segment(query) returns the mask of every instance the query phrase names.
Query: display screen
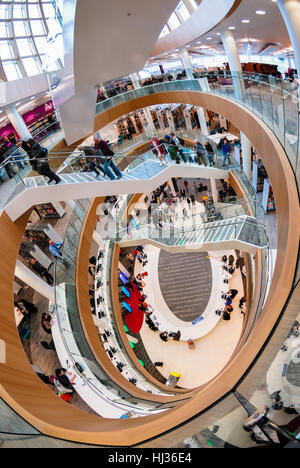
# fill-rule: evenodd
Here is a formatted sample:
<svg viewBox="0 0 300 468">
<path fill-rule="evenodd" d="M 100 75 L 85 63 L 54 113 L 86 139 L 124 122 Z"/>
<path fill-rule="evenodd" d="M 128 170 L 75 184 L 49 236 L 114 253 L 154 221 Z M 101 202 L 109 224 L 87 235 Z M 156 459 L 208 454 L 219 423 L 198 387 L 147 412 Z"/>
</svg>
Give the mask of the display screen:
<svg viewBox="0 0 300 468">
<path fill-rule="evenodd" d="M 119 276 L 120 279 L 123 283 L 124 284 L 126 285 L 127 284 L 127 280 L 126 276 L 122 273 L 120 273 Z"/>
</svg>

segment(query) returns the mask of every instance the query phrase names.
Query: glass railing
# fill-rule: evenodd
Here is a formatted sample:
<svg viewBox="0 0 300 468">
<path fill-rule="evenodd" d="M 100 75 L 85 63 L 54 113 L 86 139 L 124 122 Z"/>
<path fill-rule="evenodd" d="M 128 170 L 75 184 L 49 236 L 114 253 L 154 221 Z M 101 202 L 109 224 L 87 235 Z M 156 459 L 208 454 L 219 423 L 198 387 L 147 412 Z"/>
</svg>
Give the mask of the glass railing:
<svg viewBox="0 0 300 468">
<path fill-rule="evenodd" d="M 245 216 L 235 218 L 230 218 L 225 220 L 209 223 L 205 225 L 196 223 L 192 225 L 186 225 L 186 221 L 182 220 L 181 226 L 174 225 L 165 223 L 161 220 L 151 221 L 136 228 L 129 227 L 115 233 L 115 238 L 112 232 L 110 234 L 111 238 L 122 245 L 130 244 L 134 241 L 147 240 L 151 240 L 168 247 L 181 247 L 194 245 L 200 247 L 209 243 L 217 243 L 229 241 L 239 241 L 263 249 L 268 247 L 268 241 L 265 228 L 262 224 L 258 223 L 256 219 Z"/>
<path fill-rule="evenodd" d="M 226 74 L 197 74 L 197 78 L 193 80 L 170 81 L 143 87 L 113 97 L 97 104 L 96 109 L 96 116 L 107 110 L 128 101 L 152 94 L 174 91 L 193 91 L 213 93 L 238 102 L 252 111 L 268 125 L 275 134 L 285 149 L 295 174 L 298 168 L 299 130 L 298 111 L 299 107 L 297 86 L 270 76 L 247 73 L 232 73 L 226 72 Z"/>
<path fill-rule="evenodd" d="M 13 163 L 23 162 L 30 165 L 34 172 L 29 177 L 28 170 L 19 172 L 16 176 L 20 183 L 7 201 L 11 201 L 18 196 L 26 189 L 46 186 L 50 183 L 72 184 L 85 182 L 109 180 L 116 177 L 112 171 L 111 167 L 106 167 L 105 162 L 107 159 L 102 156 L 87 156 L 81 151 L 75 151 L 71 153 L 51 152 L 44 156 L 38 159 L 25 159 L 16 156 Z M 115 166 L 120 167 L 122 171 L 122 178 L 130 180 L 148 180 L 156 176 L 166 169 L 166 167 L 173 165 L 183 165 L 191 167 L 207 166 L 210 165 L 215 168 L 225 171 L 232 169 L 237 165 L 230 156 L 230 161 L 223 165 L 223 159 L 215 155 L 213 157 L 205 152 L 200 160 L 195 151 L 189 148 L 184 148 L 181 153 L 176 151 L 171 145 L 163 143 L 160 147 L 161 151 L 151 150 L 139 155 L 133 155 L 127 156 L 126 151 L 123 153 L 115 153 L 111 159 Z M 3 170 L 11 166 L 11 159 L 8 159 L 0 168 Z M 123 171 L 122 167 L 126 167 Z"/>
<path fill-rule="evenodd" d="M 93 393 L 95 398 L 101 398 L 116 408 L 126 411 L 132 411 L 139 416 L 144 416 L 160 410 L 161 404 L 134 397 L 114 382 L 110 378 L 95 359 L 93 354 L 88 344 L 81 322 L 77 303 L 76 286 L 76 262 L 79 242 L 85 217 L 90 205 L 90 200 L 82 200 L 77 202 L 69 222 L 61 252 L 64 258 L 64 262 L 57 260 L 55 270 L 55 282 L 56 310 L 54 315 L 54 319 L 60 329 L 61 340 L 68 355 L 69 364 L 74 367 L 78 363 L 84 372 L 80 372 L 80 377 Z M 89 406 L 93 407 L 93 402 L 91 401 Z M 174 406 L 171 402 L 169 407 Z"/>
</svg>

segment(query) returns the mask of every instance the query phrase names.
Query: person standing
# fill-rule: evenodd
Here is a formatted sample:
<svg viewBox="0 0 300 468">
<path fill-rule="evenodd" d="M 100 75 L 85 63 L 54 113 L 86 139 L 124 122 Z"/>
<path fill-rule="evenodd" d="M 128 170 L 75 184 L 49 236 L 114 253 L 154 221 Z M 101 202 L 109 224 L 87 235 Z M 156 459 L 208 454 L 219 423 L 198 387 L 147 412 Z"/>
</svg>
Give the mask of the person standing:
<svg viewBox="0 0 300 468">
<path fill-rule="evenodd" d="M 42 316 L 41 321 L 41 325 L 46 334 L 51 335 L 51 342 L 48 344 L 49 348 L 47 349 L 55 350 L 55 347 L 54 342 L 52 337 L 52 333 L 51 329 L 53 324 L 52 316 L 46 313 L 43 313 Z"/>
<path fill-rule="evenodd" d="M 159 159 L 161 163 L 161 166 L 166 165 L 167 163 L 163 147 L 159 140 L 156 136 L 153 136 L 150 143 L 151 145 L 152 151 Z"/>
<path fill-rule="evenodd" d="M 207 156 L 210 168 L 211 167 L 214 165 L 214 152 L 212 147 L 210 143 L 207 141 L 205 145 L 206 153 L 207 151 Z"/>
<path fill-rule="evenodd" d="M 229 165 L 230 163 L 230 144 L 227 138 L 225 138 L 222 145 L 223 161 L 223 166 L 226 166 L 226 160 Z"/>
<path fill-rule="evenodd" d="M 195 147 L 194 148 L 197 156 L 197 160 L 199 165 L 206 165 L 205 162 L 205 152 L 204 148 L 200 142 L 196 139 L 194 143 L 195 143 Z"/>
</svg>

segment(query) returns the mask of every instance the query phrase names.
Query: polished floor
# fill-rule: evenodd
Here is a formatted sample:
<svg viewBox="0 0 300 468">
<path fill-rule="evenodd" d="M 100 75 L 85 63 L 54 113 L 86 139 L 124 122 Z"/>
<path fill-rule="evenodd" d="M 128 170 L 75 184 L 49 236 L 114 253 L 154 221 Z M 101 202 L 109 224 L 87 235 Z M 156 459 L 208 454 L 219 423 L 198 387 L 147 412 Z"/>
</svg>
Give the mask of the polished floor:
<svg viewBox="0 0 300 468">
<path fill-rule="evenodd" d="M 238 306 L 239 299 L 244 295 L 243 290 L 242 278 L 240 270 L 236 270 L 230 280 L 229 287 L 236 289 L 240 292 L 233 301 L 233 306 L 234 310 L 231 315 L 231 321 L 226 321 L 220 320 L 216 327 L 208 334 L 198 340 L 194 340 L 194 344 L 190 349 L 186 341 L 182 341 L 176 342 L 172 340 L 164 343 L 159 336 L 159 332 L 152 332 L 145 323 L 140 333 L 144 345 L 153 362 L 162 361 L 164 366 L 159 368 L 161 374 L 167 379 L 172 371 L 181 375 L 178 385 L 184 388 L 194 388 L 202 385 L 208 382 L 212 379 L 222 370 L 229 360 L 233 353 L 237 345 L 241 335 L 245 317 L 241 312 Z M 229 254 L 234 253 L 222 251 L 211 254 L 213 261 L 219 262 L 224 254 Z M 151 263 L 146 266 L 149 275 L 145 280 L 146 286 L 145 290 L 147 293 L 147 282 L 150 278 L 155 276 L 155 272 L 151 272 Z M 155 296 L 156 301 L 155 306 L 159 309 L 159 302 L 165 300 L 160 293 Z M 219 295 L 221 295 L 225 285 L 220 283 Z M 156 291 L 159 286 L 151 284 Z M 216 303 L 220 299 L 216 297 Z M 165 307 L 164 303 L 160 307 Z"/>
<path fill-rule="evenodd" d="M 210 262 L 206 253 L 201 252 L 197 253 L 192 253 L 172 254 L 165 251 L 161 251 L 159 261 L 159 280 L 162 293 L 167 304 L 176 317 L 187 322 L 191 322 L 200 317 L 206 308 L 211 295 L 212 281 L 212 274 Z"/>
</svg>

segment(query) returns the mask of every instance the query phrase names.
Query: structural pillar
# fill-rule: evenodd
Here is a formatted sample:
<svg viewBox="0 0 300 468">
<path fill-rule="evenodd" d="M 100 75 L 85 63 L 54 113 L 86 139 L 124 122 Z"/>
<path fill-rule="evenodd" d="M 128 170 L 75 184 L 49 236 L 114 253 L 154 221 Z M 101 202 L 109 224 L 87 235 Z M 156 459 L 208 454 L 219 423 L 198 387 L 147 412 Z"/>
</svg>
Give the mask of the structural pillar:
<svg viewBox="0 0 300 468">
<path fill-rule="evenodd" d="M 134 88 L 137 89 L 141 87 L 138 74 L 136 73 L 134 73 L 130 75 L 130 77 L 132 81 Z"/>
<path fill-rule="evenodd" d="M 50 286 L 43 280 L 34 273 L 29 269 L 21 262 L 17 260 L 15 271 L 15 275 L 21 280 L 25 283 L 44 297 L 48 299 L 49 301 L 54 302 L 55 300 L 54 288 Z"/>
<path fill-rule="evenodd" d="M 171 192 L 174 198 L 175 196 L 176 198 L 178 191 L 178 190 L 176 192 L 176 188 L 178 189 L 178 186 L 176 180 L 172 178 L 168 182 Z M 176 186 L 175 188 L 174 182 L 175 180 Z"/>
<path fill-rule="evenodd" d="M 243 87 L 242 72 L 242 66 L 240 60 L 239 54 L 235 39 L 232 32 L 230 30 L 226 30 L 221 35 L 224 47 L 227 57 L 232 77 L 235 96 L 236 98 L 241 100 L 243 97 L 243 91 L 244 85 Z"/>
<path fill-rule="evenodd" d="M 244 133 L 240 132 L 241 142 L 242 154 L 243 166 L 243 170 L 247 177 L 249 181 L 251 181 L 252 161 L 252 147 L 251 143 Z"/>
<path fill-rule="evenodd" d="M 298 76 L 300 73 L 300 4 L 299 0 L 277 0 L 277 4 L 285 22 L 292 44 L 294 50 L 296 67 L 298 71 Z"/>
<path fill-rule="evenodd" d="M 193 68 L 191 59 L 189 54 L 186 48 L 183 48 L 179 50 L 181 59 L 182 61 L 183 67 L 186 72 L 188 79 L 194 79 L 193 74 Z"/>
<path fill-rule="evenodd" d="M 208 128 L 207 125 L 207 121 L 204 109 L 199 107 L 197 107 L 197 112 L 200 124 L 201 132 L 205 137 L 209 134 Z"/>
<path fill-rule="evenodd" d="M 149 134 L 154 135 L 156 135 L 156 131 L 152 117 L 149 106 L 148 108 L 144 108 L 144 113 L 147 120 L 149 132 Z"/>
<path fill-rule="evenodd" d="M 216 181 L 215 179 L 210 179 L 211 187 L 212 191 L 212 195 L 214 204 L 218 203 L 218 201 L 219 197 L 217 188 Z"/>
<path fill-rule="evenodd" d="M 95 230 L 94 229 L 93 235 L 93 239 L 97 244 L 100 248 L 103 248 L 103 241 L 101 237 L 97 231 Z"/>
<path fill-rule="evenodd" d="M 24 121 L 22 117 L 18 112 L 14 104 L 11 104 L 5 108 L 5 112 L 9 120 L 18 134 L 20 138 L 20 139 L 25 140 L 32 138 L 32 136 Z"/>
<path fill-rule="evenodd" d="M 108 96 L 104 85 L 102 83 L 100 86 L 100 90 L 102 94 L 103 94 L 106 99 L 108 99 Z"/>
</svg>

